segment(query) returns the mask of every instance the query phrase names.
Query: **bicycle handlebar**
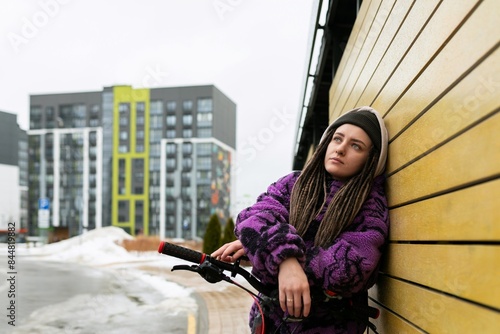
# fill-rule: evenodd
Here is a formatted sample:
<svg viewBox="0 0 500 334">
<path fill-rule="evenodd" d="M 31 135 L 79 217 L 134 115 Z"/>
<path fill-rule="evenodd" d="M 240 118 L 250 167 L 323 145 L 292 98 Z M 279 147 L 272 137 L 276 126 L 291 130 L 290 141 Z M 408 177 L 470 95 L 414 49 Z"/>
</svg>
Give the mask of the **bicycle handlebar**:
<svg viewBox="0 0 500 334">
<path fill-rule="evenodd" d="M 249 272 L 239 266 L 239 260 L 235 264 L 231 263 L 220 261 L 204 253 L 166 242 L 161 242 L 157 252 L 168 255 L 194 263 L 196 263 L 198 268 L 200 268 L 208 264 L 210 267 L 210 264 L 216 267 L 217 272 L 216 277 L 225 276 L 222 272 L 224 270 L 230 271 L 233 277 L 237 274 L 243 276 L 249 284 L 263 295 L 269 297 L 271 296 L 272 291 Z M 356 307 L 354 315 L 361 319 L 360 315 L 366 316 L 372 318 L 378 318 L 379 314 L 379 310 L 371 306 L 367 306 L 363 308 Z M 212 283 L 220 281 L 220 278 L 211 281 L 211 277 L 202 275 L 206 280 Z M 366 320 L 366 324 L 377 333 L 374 325 Z M 271 298 L 269 301 L 276 300 Z M 340 312 L 344 312 L 343 308 Z M 244 289 L 249 292 L 245 287 Z"/>
<path fill-rule="evenodd" d="M 159 245 L 158 252 L 163 254 L 168 255 L 194 263 L 199 265 L 207 261 L 219 268 L 231 272 L 233 276 L 237 274 L 241 275 L 251 286 L 261 293 L 267 296 L 271 295 L 271 291 L 249 272 L 246 270 L 240 267 L 238 263 L 234 264 L 217 260 L 209 255 L 204 253 L 166 242 L 162 241 Z"/>
</svg>

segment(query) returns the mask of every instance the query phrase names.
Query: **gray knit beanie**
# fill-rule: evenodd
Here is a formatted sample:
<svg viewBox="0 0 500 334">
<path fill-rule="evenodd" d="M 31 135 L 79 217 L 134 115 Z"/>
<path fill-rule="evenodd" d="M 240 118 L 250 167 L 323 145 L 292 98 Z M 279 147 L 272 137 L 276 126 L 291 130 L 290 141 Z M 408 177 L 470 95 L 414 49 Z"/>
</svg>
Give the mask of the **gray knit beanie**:
<svg viewBox="0 0 500 334">
<path fill-rule="evenodd" d="M 383 120 L 379 113 L 371 107 L 364 106 L 349 111 L 339 117 L 331 123 L 325 131 L 321 139 L 322 142 L 325 138 L 325 135 L 329 130 L 333 128 L 335 129 L 344 124 L 352 124 L 360 127 L 367 133 L 375 147 L 380 153 L 377 167 L 375 175 L 377 176 L 383 173 L 387 159 L 388 143 L 388 133 Z"/>
</svg>

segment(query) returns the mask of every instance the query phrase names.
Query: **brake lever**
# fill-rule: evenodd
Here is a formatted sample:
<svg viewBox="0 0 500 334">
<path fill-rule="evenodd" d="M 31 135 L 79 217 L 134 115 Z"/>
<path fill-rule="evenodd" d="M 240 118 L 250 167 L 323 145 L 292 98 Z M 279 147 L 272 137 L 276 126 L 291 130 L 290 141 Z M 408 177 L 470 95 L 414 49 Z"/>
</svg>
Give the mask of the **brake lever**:
<svg viewBox="0 0 500 334">
<path fill-rule="evenodd" d="M 171 271 L 180 270 L 185 270 L 195 272 L 197 273 L 209 283 L 216 283 L 222 281 L 222 280 L 227 281 L 227 276 L 223 273 L 223 269 L 219 268 L 208 261 L 204 261 L 202 264 L 189 266 L 187 265 L 177 265 L 172 268 Z"/>
<path fill-rule="evenodd" d="M 190 265 L 192 266 L 184 265 L 176 265 L 172 267 L 171 271 L 181 270 L 185 270 L 194 272 L 198 272 L 196 268 L 199 266 L 195 265 Z"/>
</svg>

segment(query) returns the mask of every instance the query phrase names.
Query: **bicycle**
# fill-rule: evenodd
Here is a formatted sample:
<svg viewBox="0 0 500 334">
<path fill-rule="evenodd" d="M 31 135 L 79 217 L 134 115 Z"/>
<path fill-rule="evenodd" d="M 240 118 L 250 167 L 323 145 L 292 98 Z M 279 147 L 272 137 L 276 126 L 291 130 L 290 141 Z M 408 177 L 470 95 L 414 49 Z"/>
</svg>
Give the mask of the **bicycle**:
<svg viewBox="0 0 500 334">
<path fill-rule="evenodd" d="M 176 265 L 170 270 L 187 270 L 197 273 L 208 282 L 213 284 L 221 281 L 225 281 L 238 287 L 250 294 L 256 303 L 259 310 L 259 314 L 256 318 L 252 327 L 252 334 L 265 334 L 267 329 L 266 326 L 266 315 L 275 310 L 279 305 L 279 301 L 277 297 L 278 292 L 261 283 L 259 280 L 248 271 L 240 266 L 240 258 L 233 263 L 230 263 L 217 260 L 209 255 L 204 253 L 166 242 L 162 241 L 159 245 L 158 252 L 162 254 L 171 256 L 194 263 L 196 265 Z M 367 326 L 376 334 L 378 333 L 374 324 L 367 320 L 368 317 L 375 319 L 379 317 L 379 309 L 369 306 L 362 308 L 354 308 L 349 298 L 343 298 L 330 291 L 322 291 L 311 296 L 314 303 L 330 303 L 332 306 L 331 317 L 337 319 L 352 320 L 361 321 Z M 307 318 L 297 318 L 287 315 L 282 319 L 282 323 L 272 332 L 277 334 L 283 325 L 287 330 L 289 334 L 295 334 L 287 328 L 287 324 L 300 321 L 306 321 Z M 242 276 L 258 293 L 254 292 L 233 280 L 236 275 Z M 223 271 L 227 271 L 231 273 L 231 277 L 227 276 Z"/>
</svg>

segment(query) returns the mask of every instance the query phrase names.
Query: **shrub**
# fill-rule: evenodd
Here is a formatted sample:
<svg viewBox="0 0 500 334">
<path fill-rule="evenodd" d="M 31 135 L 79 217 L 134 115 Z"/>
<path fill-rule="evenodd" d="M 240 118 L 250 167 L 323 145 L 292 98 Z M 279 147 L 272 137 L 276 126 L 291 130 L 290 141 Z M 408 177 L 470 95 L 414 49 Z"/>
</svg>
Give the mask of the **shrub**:
<svg viewBox="0 0 500 334">
<path fill-rule="evenodd" d="M 203 253 L 210 254 L 219 248 L 221 236 L 221 226 L 218 218 L 216 214 L 213 214 L 210 218 L 207 228 L 205 232 L 203 246 Z"/>
<path fill-rule="evenodd" d="M 221 241 L 221 245 L 231 242 L 235 240 L 236 240 L 236 235 L 235 237 L 234 230 L 235 226 L 232 218 L 229 218 L 224 228 L 223 235 Z"/>
</svg>

